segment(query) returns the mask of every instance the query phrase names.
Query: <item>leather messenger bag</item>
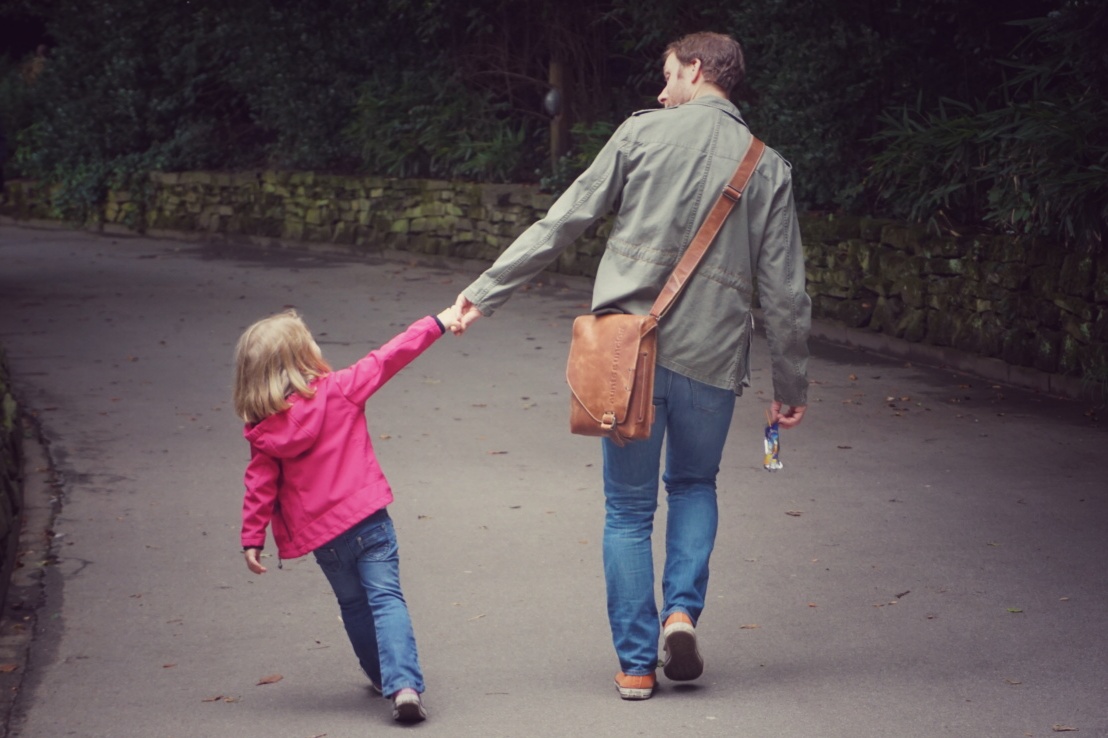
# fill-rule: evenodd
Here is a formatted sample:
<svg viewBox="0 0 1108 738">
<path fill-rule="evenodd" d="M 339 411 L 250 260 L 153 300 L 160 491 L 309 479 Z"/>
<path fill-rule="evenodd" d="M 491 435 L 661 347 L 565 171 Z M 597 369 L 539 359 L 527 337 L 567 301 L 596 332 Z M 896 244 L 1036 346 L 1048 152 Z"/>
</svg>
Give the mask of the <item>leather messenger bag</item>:
<svg viewBox="0 0 1108 738">
<path fill-rule="evenodd" d="M 664 286 L 647 316 L 613 313 L 590 314 L 577 317 L 574 322 L 566 375 L 571 392 L 570 427 L 572 433 L 591 436 L 607 436 L 620 447 L 628 441 L 647 439 L 650 435 L 654 417 L 653 395 L 658 323 L 679 295 L 736 202 L 741 196 L 764 151 L 765 144 L 754 137 L 746 154 Z"/>
</svg>

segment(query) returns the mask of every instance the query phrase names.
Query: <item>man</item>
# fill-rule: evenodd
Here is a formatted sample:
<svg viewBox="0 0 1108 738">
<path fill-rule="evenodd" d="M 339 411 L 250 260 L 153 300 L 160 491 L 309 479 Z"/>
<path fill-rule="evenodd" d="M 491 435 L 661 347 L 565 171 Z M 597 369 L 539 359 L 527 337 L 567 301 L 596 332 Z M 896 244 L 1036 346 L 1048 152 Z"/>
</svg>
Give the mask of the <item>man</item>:
<svg viewBox="0 0 1108 738">
<path fill-rule="evenodd" d="M 655 392 L 656 419 L 650 439 L 620 447 L 605 437 L 602 444 L 606 515 L 603 546 L 610 626 L 621 668 L 615 683 L 623 699 L 648 699 L 654 691 L 660 629 L 665 646 L 664 674 L 675 682 L 696 679 L 704 670 L 694 630 L 705 604 L 709 560 L 717 530 L 716 478 L 737 395 L 748 382 L 748 359 L 753 330 L 751 308 L 756 278 L 772 356 L 774 398 L 770 413 L 783 429 L 799 424 L 806 408 L 810 308 L 788 163 L 768 147 L 746 190 L 675 305 L 660 323 Z M 619 127 L 588 170 L 457 299 L 463 315 L 460 331 L 492 312 L 561 253 L 590 224 L 616 207 L 616 216 L 594 284 L 592 310 L 645 314 L 751 143 L 752 136 L 727 94 L 744 74 L 741 46 L 728 36 L 698 32 L 669 45 L 664 56 L 665 87 L 658 99 L 665 108 L 635 113 Z M 663 439 L 667 439 L 664 477 L 668 510 L 660 619 L 655 599 L 651 538 Z"/>
</svg>

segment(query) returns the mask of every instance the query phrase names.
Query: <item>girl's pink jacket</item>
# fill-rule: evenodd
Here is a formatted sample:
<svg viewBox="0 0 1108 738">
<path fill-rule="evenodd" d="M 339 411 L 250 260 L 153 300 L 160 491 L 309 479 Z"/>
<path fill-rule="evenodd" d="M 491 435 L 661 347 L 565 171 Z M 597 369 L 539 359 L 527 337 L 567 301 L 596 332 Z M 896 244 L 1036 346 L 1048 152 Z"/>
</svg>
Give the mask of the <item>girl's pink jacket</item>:
<svg viewBox="0 0 1108 738">
<path fill-rule="evenodd" d="M 393 501 L 392 491 L 376 459 L 366 424 L 365 409 L 367 398 L 444 334 L 437 319 L 428 316 L 411 325 L 408 329 L 350 367 L 327 375 L 314 382 L 315 398 L 290 397 L 290 408 L 243 429 L 251 448 L 251 458 L 246 469 L 241 541 L 244 548 L 264 546 L 266 525 L 271 525 L 280 558 L 297 558 L 317 548 Z"/>
</svg>

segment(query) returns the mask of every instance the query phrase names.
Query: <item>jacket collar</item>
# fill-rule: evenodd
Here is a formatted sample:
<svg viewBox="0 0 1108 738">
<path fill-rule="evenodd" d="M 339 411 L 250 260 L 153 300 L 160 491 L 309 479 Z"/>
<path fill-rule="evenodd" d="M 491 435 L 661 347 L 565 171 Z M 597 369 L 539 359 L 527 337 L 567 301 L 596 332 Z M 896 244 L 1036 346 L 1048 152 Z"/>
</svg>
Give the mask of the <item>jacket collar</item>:
<svg viewBox="0 0 1108 738">
<path fill-rule="evenodd" d="M 683 104 L 686 105 L 697 105 L 710 107 L 725 113 L 732 117 L 745 126 L 749 127 L 743 118 L 739 110 L 731 101 L 716 95 L 705 95 Z"/>
</svg>

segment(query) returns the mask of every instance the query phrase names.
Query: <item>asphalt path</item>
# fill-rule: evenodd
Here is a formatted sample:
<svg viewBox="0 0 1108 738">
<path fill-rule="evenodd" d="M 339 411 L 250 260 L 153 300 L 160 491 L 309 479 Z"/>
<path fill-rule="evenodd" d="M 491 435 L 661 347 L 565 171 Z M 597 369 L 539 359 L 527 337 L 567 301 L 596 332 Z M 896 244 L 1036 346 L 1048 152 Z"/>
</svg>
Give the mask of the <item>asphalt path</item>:
<svg viewBox="0 0 1108 738">
<path fill-rule="evenodd" d="M 606 621 L 600 547 L 603 513 L 598 441 L 568 434 L 564 364 L 570 323 L 588 302 L 585 282 L 555 278 L 530 287 L 462 337 L 446 336 L 371 399 L 367 414 L 380 459 L 398 497 L 391 509 L 401 545 L 401 572 L 427 679 L 430 721 L 410 729 L 427 736 L 741 736 L 785 738 L 1108 736 L 1108 431 L 1089 406 L 826 344 L 813 343 L 810 408 L 802 426 L 782 435 L 782 472 L 761 469 L 763 413 L 771 397 L 765 341 L 756 342 L 752 387 L 740 398 L 719 478 L 721 517 L 707 608 L 698 627 L 706 674 L 691 686 L 661 682 L 651 701 L 622 702 L 611 683 L 617 667 Z M 478 266 L 258 249 L 0 225 L 0 332 L 23 408 L 35 414 L 60 499 L 31 647 L 9 725 L 11 737 L 344 738 L 395 731 L 386 699 L 372 698 L 345 639 L 332 594 L 310 556 L 256 577 L 245 568 L 238 544 L 241 475 L 249 451 L 230 405 L 232 346 L 248 323 L 290 305 L 300 309 L 333 365 L 347 365 L 420 317 L 448 306 Z"/>
</svg>

